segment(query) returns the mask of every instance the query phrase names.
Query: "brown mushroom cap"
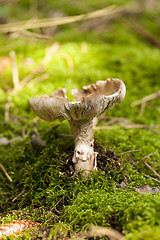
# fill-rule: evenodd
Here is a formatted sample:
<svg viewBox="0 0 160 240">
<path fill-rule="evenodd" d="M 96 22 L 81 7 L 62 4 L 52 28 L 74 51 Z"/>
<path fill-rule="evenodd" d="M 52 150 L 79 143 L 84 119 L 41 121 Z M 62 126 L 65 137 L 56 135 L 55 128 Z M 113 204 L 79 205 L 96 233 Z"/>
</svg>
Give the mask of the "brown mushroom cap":
<svg viewBox="0 0 160 240">
<path fill-rule="evenodd" d="M 77 90 L 72 90 L 72 93 L 75 97 L 77 101 L 76 102 L 72 102 L 67 99 L 65 89 L 60 89 L 54 92 L 50 96 L 44 95 L 39 98 L 31 98 L 30 102 L 32 108 L 37 115 L 44 120 L 48 121 L 52 121 L 58 119 L 61 121 L 68 119 L 69 121 L 76 120 L 88 119 L 92 119 L 97 116 L 110 109 L 114 106 L 115 103 L 120 102 L 124 99 L 126 91 L 125 85 L 121 80 L 117 79 L 108 79 L 105 81 L 99 81 L 95 84 L 91 84 L 87 87 L 83 87 L 82 91 Z"/>
<path fill-rule="evenodd" d="M 124 85 L 122 81 L 118 79 L 108 79 L 105 81 L 97 81 L 96 84 L 91 84 L 82 88 L 84 89 L 81 91 L 77 89 L 73 90 L 72 89 L 72 94 L 73 94 L 77 101 L 81 101 L 86 97 L 92 94 L 104 95 L 107 96 L 112 95 L 117 92 L 122 88 L 122 85 Z"/>
</svg>

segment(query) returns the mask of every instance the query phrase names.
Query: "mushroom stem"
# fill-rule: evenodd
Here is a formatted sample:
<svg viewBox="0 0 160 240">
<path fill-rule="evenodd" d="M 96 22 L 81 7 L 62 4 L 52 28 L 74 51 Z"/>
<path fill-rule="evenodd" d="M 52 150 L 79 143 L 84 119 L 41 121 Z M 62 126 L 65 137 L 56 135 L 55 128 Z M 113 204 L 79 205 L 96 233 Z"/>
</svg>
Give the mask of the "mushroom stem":
<svg viewBox="0 0 160 240">
<path fill-rule="evenodd" d="M 69 122 L 71 127 L 74 139 L 75 145 L 74 154 L 72 160 L 74 164 L 76 173 L 77 172 L 83 170 L 88 170 L 84 172 L 86 173 L 84 174 L 88 174 L 90 170 L 92 170 L 91 171 L 96 169 L 96 160 L 97 154 L 98 153 L 94 152 L 94 145 L 93 126 L 93 120 L 73 120 Z"/>
</svg>

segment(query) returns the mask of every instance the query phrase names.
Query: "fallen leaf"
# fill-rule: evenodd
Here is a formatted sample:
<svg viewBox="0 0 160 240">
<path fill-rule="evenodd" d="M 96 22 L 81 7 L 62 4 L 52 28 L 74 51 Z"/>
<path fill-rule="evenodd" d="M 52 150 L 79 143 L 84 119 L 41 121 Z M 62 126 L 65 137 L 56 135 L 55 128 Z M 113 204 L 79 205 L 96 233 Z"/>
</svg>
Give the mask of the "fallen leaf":
<svg viewBox="0 0 160 240">
<path fill-rule="evenodd" d="M 34 135 L 31 136 L 32 140 L 32 144 L 35 146 L 40 147 L 45 147 L 46 145 L 45 141 L 42 140 L 39 135 L 34 134 Z"/>
<path fill-rule="evenodd" d="M 124 190 L 125 190 L 127 185 L 126 184 L 123 180 L 120 184 L 120 187 Z"/>
<path fill-rule="evenodd" d="M 6 137 L 2 137 L 1 139 L 0 137 L 0 145 L 4 145 L 8 144 L 8 139 Z"/>
<path fill-rule="evenodd" d="M 135 191 L 141 194 L 146 193 L 155 193 L 155 194 L 160 192 L 160 188 L 158 187 L 151 188 L 149 185 L 145 184 L 137 188 L 136 189 Z"/>
<path fill-rule="evenodd" d="M 2 74 L 6 69 L 10 67 L 11 63 L 10 58 L 7 56 L 3 56 L 5 57 L 1 57 L 0 60 L 0 74 Z"/>
<path fill-rule="evenodd" d="M 21 140 L 21 137 L 19 136 L 17 136 L 11 139 L 10 140 L 5 137 L 0 138 L 0 145 L 6 145 L 11 143 L 17 141 Z"/>
<path fill-rule="evenodd" d="M 124 240 L 124 238 L 122 234 L 116 230 L 115 230 L 111 228 L 97 226 L 91 225 L 88 230 L 89 231 L 83 231 L 77 234 L 75 235 L 77 236 L 72 237 L 71 240 L 84 240 L 94 238 L 98 239 L 100 237 L 105 236 L 111 240 Z"/>
</svg>

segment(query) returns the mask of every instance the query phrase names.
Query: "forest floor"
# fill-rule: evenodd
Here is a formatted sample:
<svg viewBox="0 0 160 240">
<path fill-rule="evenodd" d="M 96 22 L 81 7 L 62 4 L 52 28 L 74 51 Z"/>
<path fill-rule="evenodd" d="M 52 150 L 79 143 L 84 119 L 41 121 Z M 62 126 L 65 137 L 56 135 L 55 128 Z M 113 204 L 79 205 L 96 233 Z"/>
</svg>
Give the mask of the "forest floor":
<svg viewBox="0 0 160 240">
<path fill-rule="evenodd" d="M 22 219 L 27 219 L 42 223 L 42 228 L 38 231 L 26 231 L 17 237 L 17 239 L 42 239 L 48 237 L 48 239 L 69 239 L 77 233 L 87 229 L 91 224 L 116 230 L 130 240 L 160 240 L 160 116 L 160 84 L 159 80 L 160 58 L 160 23 L 159 19 L 160 5 L 158 1 L 153 1 L 150 6 L 134 2 L 123 0 L 120 7 L 118 1 L 97 1 L 59 1 L 55 2 L 51 1 L 44 5 L 43 1 L 39 1 L 39 9 L 28 1 L 16 2 L 10 5 L 2 5 L 1 9 L 3 22 L 14 22 L 31 18 L 32 14 L 38 12 L 38 18 L 72 16 L 91 12 L 108 6 L 114 3 L 119 10 L 112 15 L 47 28 L 19 31 L 14 30 L 8 33 L 1 33 L 0 38 L 0 213 L 0 223 L 7 223 L 13 220 Z M 80 174 L 73 174 L 69 164 L 74 148 L 74 143 L 70 127 L 67 121 L 48 123 L 37 117 L 30 106 L 30 98 L 46 94 L 50 95 L 54 91 L 60 88 L 66 88 L 68 99 L 73 100 L 70 90 L 88 85 L 108 78 L 119 78 L 126 84 L 126 97 L 122 103 L 116 105 L 104 115 L 99 117 L 98 123 L 94 128 L 95 148 L 98 153 L 98 169 L 85 178 Z M 122 9 L 127 6 L 127 10 Z M 19 77 L 15 77 L 17 72 Z"/>
</svg>

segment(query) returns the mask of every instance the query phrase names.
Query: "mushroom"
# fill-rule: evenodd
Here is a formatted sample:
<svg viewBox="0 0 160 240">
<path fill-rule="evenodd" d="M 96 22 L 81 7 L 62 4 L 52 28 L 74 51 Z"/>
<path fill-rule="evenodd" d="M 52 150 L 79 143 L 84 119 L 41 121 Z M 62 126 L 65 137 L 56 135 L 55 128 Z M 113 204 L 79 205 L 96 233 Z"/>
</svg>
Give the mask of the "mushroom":
<svg viewBox="0 0 160 240">
<path fill-rule="evenodd" d="M 97 81 L 96 84 L 91 84 L 80 91 L 78 89 L 72 90 L 72 95 L 75 97 L 76 101 L 72 102 L 67 99 L 66 92 L 64 88 L 57 90 L 50 95 L 44 95 L 38 98 L 31 98 L 30 103 L 33 110 L 39 117 L 46 121 L 50 122 L 56 119 L 62 121 L 66 119 L 69 121 L 74 139 L 75 145 L 74 154 L 72 159 L 74 166 L 76 172 L 83 170 L 85 170 L 85 174 L 87 174 L 92 170 L 96 170 L 96 162 L 97 154 L 94 150 L 93 122 L 93 119 L 106 111 L 110 110 L 114 105 L 116 103 L 120 103 L 124 99 L 126 91 L 125 85 L 121 80 L 117 79 L 108 79 L 105 81 Z"/>
</svg>

